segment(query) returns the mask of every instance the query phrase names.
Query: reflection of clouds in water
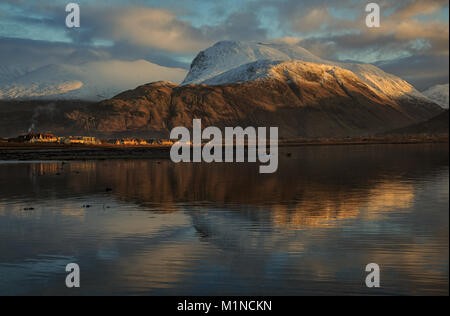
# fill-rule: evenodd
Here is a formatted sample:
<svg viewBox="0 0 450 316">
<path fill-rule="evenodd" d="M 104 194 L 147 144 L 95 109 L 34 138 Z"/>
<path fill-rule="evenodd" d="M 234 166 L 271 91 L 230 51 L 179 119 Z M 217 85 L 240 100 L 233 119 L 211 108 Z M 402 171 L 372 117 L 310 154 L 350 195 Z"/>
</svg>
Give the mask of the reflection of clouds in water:
<svg viewBox="0 0 450 316">
<path fill-rule="evenodd" d="M 224 273 L 230 278 L 252 278 L 264 280 L 270 275 L 282 282 L 302 276 L 310 280 L 305 279 L 295 287 L 290 287 L 291 293 L 308 293 L 307 288 L 311 286 L 310 291 L 318 290 L 320 295 L 328 292 L 324 289 L 319 290 L 317 282 L 324 282 L 335 287 L 347 286 L 341 292 L 364 293 L 365 289 L 358 285 L 364 279 L 363 269 L 368 262 L 376 262 L 383 266 L 383 277 L 384 293 L 419 293 L 427 291 L 444 294 L 448 291 L 448 249 L 445 242 L 448 237 L 448 231 L 443 234 L 422 237 L 414 236 L 415 228 L 409 227 L 394 232 L 391 227 L 402 226 L 402 218 L 396 214 L 398 222 L 391 223 L 386 217 L 377 217 L 378 224 L 374 226 L 368 225 L 354 228 L 351 224 L 318 227 L 314 226 L 300 230 L 289 230 L 289 227 L 270 227 L 256 231 L 251 230 L 255 225 L 247 216 L 247 221 L 238 212 L 218 210 L 192 212 L 193 223 L 202 239 L 214 248 L 222 250 L 213 260 L 219 265 L 229 262 L 233 274 Z M 404 200 L 398 204 L 403 207 Z M 263 291 L 257 294 L 267 293 Z"/>
<path fill-rule="evenodd" d="M 333 196 L 328 196 L 324 194 L 322 198 L 315 200 L 306 196 L 306 200 L 295 205 L 275 205 L 267 208 L 247 206 L 239 211 L 232 211 L 225 209 L 196 210 L 188 213 L 192 218 L 193 225 L 201 238 L 212 241 L 222 249 L 239 249 L 239 251 L 277 249 L 289 252 L 289 242 L 292 237 L 295 245 L 292 250 L 297 252 L 305 246 L 302 242 L 301 246 L 296 240 L 299 234 L 295 231 L 309 230 L 317 228 L 334 228 L 344 225 L 350 225 L 349 221 L 343 224 L 342 221 L 356 220 L 361 221 L 379 220 L 390 213 L 396 213 L 406 211 L 411 207 L 414 199 L 414 188 L 411 184 L 405 185 L 396 182 L 392 183 L 386 183 L 377 184 L 367 197 L 360 198 L 351 197 L 341 200 Z M 317 198 L 317 190 L 314 194 Z M 254 229 L 255 225 L 259 229 Z"/>
<path fill-rule="evenodd" d="M 97 258 L 100 260 L 115 260 L 119 259 L 120 255 L 119 251 L 117 249 L 111 248 L 105 248 L 103 249 L 98 249 L 97 254 Z"/>
<path fill-rule="evenodd" d="M 279 277 L 305 274 L 314 275 L 317 280 L 327 281 L 342 278 L 342 282 L 350 282 L 360 276 L 358 268 L 366 266 L 368 260 L 382 264 L 386 268 L 391 270 L 386 273 L 391 280 L 401 278 L 405 285 L 405 294 L 410 290 L 417 293 L 425 288 L 440 289 L 440 293 L 445 293 L 446 276 L 449 272 L 442 268 L 448 265 L 448 249 L 435 250 L 442 247 L 446 236 L 432 235 L 418 240 L 414 234 L 414 227 L 405 224 L 400 214 L 421 212 L 414 209 L 415 193 L 416 189 L 413 184 L 394 180 L 383 180 L 376 184 L 366 197 L 349 197 L 343 201 L 338 198 L 324 194 L 312 204 L 300 202 L 293 207 L 288 205 L 276 205 L 267 210 L 248 207 L 240 212 L 216 209 L 192 212 L 193 224 L 202 239 L 225 251 L 217 262 L 231 260 L 238 269 L 232 270 L 237 274 L 246 275 L 250 273 L 255 277 L 263 279 L 268 271 L 262 268 L 277 260 L 285 268 L 280 271 L 275 269 Z M 350 221 L 367 221 L 369 225 L 354 229 Z M 364 244 L 368 237 L 374 245 L 359 245 L 358 239 Z M 248 272 L 247 262 L 252 262 L 252 271 Z M 260 219 L 263 223 L 258 224 L 259 230 L 252 229 Z M 328 257 L 330 250 L 337 255 L 332 258 Z M 395 215 L 397 220 L 390 221 L 389 215 Z M 434 181 L 442 182 L 439 175 Z M 378 221 L 377 225 L 369 224 L 373 221 Z M 361 288 L 353 290 L 364 292 Z M 386 288 L 386 294 L 392 289 Z M 365 246 L 366 250 L 360 251 Z M 268 220 L 270 224 L 263 222 Z"/>
<path fill-rule="evenodd" d="M 384 263 L 384 267 L 387 272 L 384 277 L 387 278 L 397 279 L 403 286 L 404 294 L 415 295 L 433 295 L 433 290 L 440 289 L 441 294 L 448 293 L 448 247 L 443 247 L 441 242 L 433 238 L 422 241 L 408 240 L 400 241 L 395 256 L 380 247 L 370 252 L 374 262 Z"/>
<path fill-rule="evenodd" d="M 124 285 L 150 292 L 155 289 L 169 289 L 177 286 L 182 286 L 183 280 L 190 277 L 201 267 L 204 257 L 208 250 L 206 245 L 197 243 L 194 239 L 184 241 L 174 240 L 170 243 L 162 241 L 156 245 L 140 251 L 135 251 L 127 255 L 126 260 L 123 259 L 118 261 L 115 270 L 118 276 L 124 280 Z"/>
<path fill-rule="evenodd" d="M 27 293 L 27 289 L 32 285 L 38 288 L 47 281 L 52 280 L 60 291 L 65 291 L 64 284 L 54 279 L 58 272 L 64 272 L 64 266 L 53 269 L 56 264 L 39 258 L 41 253 L 71 253 L 75 251 L 78 255 L 77 261 L 85 274 L 86 269 L 100 269 L 93 275 L 101 281 L 91 283 L 91 279 L 83 279 L 83 287 L 100 286 L 107 283 L 115 284 L 110 291 L 140 285 L 155 288 L 164 288 L 182 278 L 179 270 L 182 265 L 187 271 L 191 262 L 186 261 L 197 246 L 195 237 L 189 246 L 189 241 L 181 242 L 187 236 L 192 234 L 191 221 L 182 211 L 176 214 L 155 213 L 136 211 L 137 206 L 109 201 L 110 208 L 107 212 L 101 208 L 101 203 L 85 211 L 84 222 L 74 219 L 71 213 L 59 212 L 55 210 L 31 212 L 24 217 L 21 211 L 9 210 L 1 214 L 22 227 L 20 231 L 15 228 L 1 231 L 0 236 L 7 235 L 9 242 L 0 246 L 0 274 L 11 274 L 10 278 L 3 278 L 3 285 L 15 293 Z M 60 206 L 64 205 L 64 200 L 56 201 Z M 40 230 L 33 229 L 38 221 Z M 30 276 L 36 276 L 36 280 L 29 280 Z M 48 267 L 45 272 L 39 266 Z M 8 223 L 2 218 L 0 224 Z M 24 286 L 23 290 L 14 285 Z M 121 284 L 114 283 L 120 279 Z M 70 208 L 71 202 L 65 207 Z"/>
<path fill-rule="evenodd" d="M 249 252 L 256 250 L 273 249 L 274 245 L 279 243 L 280 237 L 284 239 L 282 235 L 276 236 L 271 228 L 265 229 L 252 229 L 253 224 L 253 220 L 237 212 L 222 210 L 211 210 L 207 211 L 197 210 L 188 213 L 192 218 L 193 225 L 202 239 L 213 242 L 215 245 L 224 250 L 235 251 L 239 253 Z"/>
<path fill-rule="evenodd" d="M 235 165 L 173 164 L 169 162 L 130 161 L 78 162 L 64 165 L 0 168 L 0 228 L 0 237 L 9 242 L 0 246 L 0 261 L 20 263 L 44 253 L 62 253 L 65 257 L 76 253 L 96 282 L 84 285 L 86 289 L 99 294 L 106 283 L 111 292 L 190 294 L 302 294 L 315 291 L 322 294 L 345 285 L 338 293 L 361 292 L 361 268 L 370 261 L 380 262 L 390 280 L 384 284 L 400 290 L 402 285 L 394 282 L 396 278 L 406 283 L 404 291 L 442 291 L 441 285 L 448 281 L 448 251 L 448 219 L 437 202 L 438 198 L 448 202 L 448 160 L 408 154 L 411 147 L 406 147 L 399 158 L 394 154 L 366 153 L 358 149 L 356 154 L 330 149 L 333 160 L 324 159 L 320 149 L 302 156 L 302 161 L 281 159 L 279 173 L 269 176 L 259 176 L 255 166 Z M 24 204 L 36 205 L 36 211 L 23 212 Z M 431 218 L 423 205 L 436 209 Z M 12 186 L 8 181 L 14 174 L 16 181 Z M 89 210 L 80 207 L 87 203 L 93 206 Z M 445 167 L 447 172 L 432 173 Z M 106 194 L 105 187 L 111 187 L 113 191 Z M 412 157 L 404 164 L 403 156 Z M 447 192 L 438 189 L 446 186 Z M 63 244 L 71 245 L 64 249 Z"/>
</svg>

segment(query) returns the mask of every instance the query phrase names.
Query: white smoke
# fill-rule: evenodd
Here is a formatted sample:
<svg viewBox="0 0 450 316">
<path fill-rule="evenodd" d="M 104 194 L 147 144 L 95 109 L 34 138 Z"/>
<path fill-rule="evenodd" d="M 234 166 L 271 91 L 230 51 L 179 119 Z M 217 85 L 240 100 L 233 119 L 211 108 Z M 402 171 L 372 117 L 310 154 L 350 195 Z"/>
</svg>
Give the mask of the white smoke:
<svg viewBox="0 0 450 316">
<path fill-rule="evenodd" d="M 33 113 L 33 115 L 31 119 L 31 124 L 28 130 L 28 134 L 35 130 L 38 124 L 38 121 L 41 116 L 46 116 L 44 117 L 51 120 L 54 116 L 56 108 L 56 104 L 54 103 L 49 103 L 51 104 L 36 107 Z"/>
</svg>

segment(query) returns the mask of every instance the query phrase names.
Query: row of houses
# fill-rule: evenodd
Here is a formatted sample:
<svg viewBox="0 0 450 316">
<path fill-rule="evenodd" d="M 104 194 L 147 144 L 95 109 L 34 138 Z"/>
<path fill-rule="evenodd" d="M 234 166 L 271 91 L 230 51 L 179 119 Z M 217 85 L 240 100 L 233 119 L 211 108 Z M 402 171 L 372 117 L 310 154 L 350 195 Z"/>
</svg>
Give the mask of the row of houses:
<svg viewBox="0 0 450 316">
<path fill-rule="evenodd" d="M 54 135 L 50 133 L 28 133 L 27 135 L 23 135 L 16 137 L 18 138 L 13 138 L 9 139 L 10 142 L 27 143 L 58 143 L 58 138 Z"/>
<path fill-rule="evenodd" d="M 105 141 L 104 143 L 109 144 L 130 146 L 149 145 L 161 145 L 165 146 L 165 145 L 169 146 L 174 144 L 175 143 L 171 140 L 161 139 L 152 139 L 148 140 L 135 138 L 127 138 L 123 139 L 110 139 Z"/>
<path fill-rule="evenodd" d="M 9 139 L 8 142 L 29 143 L 44 143 L 65 144 L 101 144 L 101 142 L 94 137 L 78 136 L 62 137 L 58 137 L 51 133 L 30 133 L 26 135 L 22 135 L 16 138 Z"/>
<path fill-rule="evenodd" d="M 12 142 L 25 143 L 43 143 L 66 144 L 68 145 L 73 144 L 96 145 L 104 144 L 117 145 L 131 146 L 148 145 L 155 145 L 170 146 L 174 143 L 172 140 L 164 139 L 149 139 L 149 140 L 134 138 L 115 139 L 101 140 L 95 137 L 85 136 L 80 136 L 58 137 L 51 133 L 28 133 L 30 134 L 20 136 L 16 138 L 10 139 L 6 141 Z"/>
</svg>

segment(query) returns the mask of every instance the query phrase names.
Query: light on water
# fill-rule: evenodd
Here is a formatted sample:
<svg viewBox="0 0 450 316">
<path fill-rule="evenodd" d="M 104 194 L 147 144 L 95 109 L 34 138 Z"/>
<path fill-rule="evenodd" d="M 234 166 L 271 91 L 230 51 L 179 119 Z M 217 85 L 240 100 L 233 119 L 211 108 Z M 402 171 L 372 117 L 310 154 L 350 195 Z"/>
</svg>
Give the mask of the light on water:
<svg viewBox="0 0 450 316">
<path fill-rule="evenodd" d="M 169 161 L 129 160 L 69 162 L 0 163 L 0 295 L 36 294 L 40 295 L 55 294 L 239 295 L 378 294 L 414 295 L 425 294 L 448 294 L 449 170 L 447 145 L 380 145 L 376 146 L 341 146 L 280 149 L 279 170 L 274 174 L 258 174 L 258 164 L 174 164 Z M 81 271 L 81 288 L 67 289 L 64 282 L 66 276 L 65 265 L 76 261 Z M 381 288 L 370 289 L 365 286 L 366 264 L 376 262 L 381 268 Z"/>
</svg>

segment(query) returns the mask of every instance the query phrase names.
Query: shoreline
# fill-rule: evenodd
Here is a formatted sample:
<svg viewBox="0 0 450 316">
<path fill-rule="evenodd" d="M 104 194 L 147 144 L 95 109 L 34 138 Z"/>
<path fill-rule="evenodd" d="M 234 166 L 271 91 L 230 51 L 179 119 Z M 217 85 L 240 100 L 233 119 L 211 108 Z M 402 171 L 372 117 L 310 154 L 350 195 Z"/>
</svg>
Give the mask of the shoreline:
<svg viewBox="0 0 450 316">
<path fill-rule="evenodd" d="M 46 144 L 8 143 L 0 142 L 0 161 L 65 161 L 88 160 L 127 159 L 156 159 L 158 160 L 169 159 L 169 155 L 171 146 L 157 145 L 141 145 L 137 146 L 115 145 L 80 145 Z M 331 139 L 307 139 L 279 140 L 279 148 L 318 146 L 353 146 L 376 145 L 396 145 L 419 144 L 442 144 L 449 143 L 448 133 L 441 135 L 395 135 L 367 137 Z"/>
</svg>

